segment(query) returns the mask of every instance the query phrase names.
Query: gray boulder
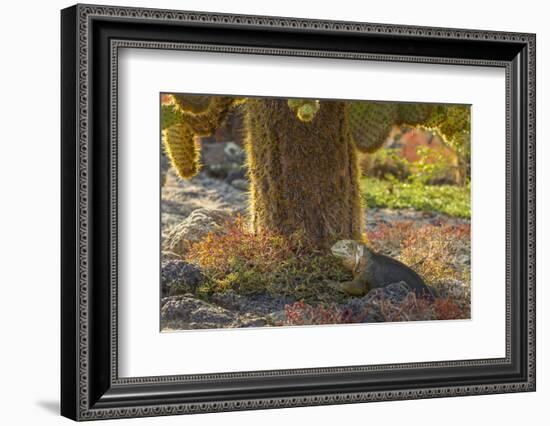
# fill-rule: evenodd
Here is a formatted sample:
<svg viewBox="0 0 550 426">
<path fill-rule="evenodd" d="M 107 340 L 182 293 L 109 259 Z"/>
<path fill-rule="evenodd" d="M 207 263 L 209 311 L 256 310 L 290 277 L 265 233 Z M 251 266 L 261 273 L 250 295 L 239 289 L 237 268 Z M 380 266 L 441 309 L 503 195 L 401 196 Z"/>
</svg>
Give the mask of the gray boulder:
<svg viewBox="0 0 550 426">
<path fill-rule="evenodd" d="M 362 322 L 366 323 L 375 322 L 384 322 L 385 318 L 381 309 L 381 301 L 388 301 L 393 304 L 397 305 L 403 302 L 412 291 L 404 281 L 390 284 L 383 287 L 372 289 L 364 296 L 360 298 L 353 298 L 347 303 L 340 306 L 348 318 L 353 319 L 352 322 Z"/>
<path fill-rule="evenodd" d="M 403 280 L 399 282 L 390 284 L 385 286 L 381 289 L 384 297 L 389 300 L 393 303 L 402 303 L 407 296 L 412 290 Z"/>
<path fill-rule="evenodd" d="M 213 294 L 210 298 L 212 302 L 229 310 L 238 312 L 242 314 L 250 314 L 258 316 L 265 316 L 275 311 L 279 311 L 284 310 L 285 305 L 291 305 L 297 300 L 292 297 L 280 295 L 257 294 L 255 295 L 242 295 L 238 294 L 233 290 L 228 290 L 222 293 Z"/>
<path fill-rule="evenodd" d="M 469 286 L 465 283 L 461 281 L 453 279 L 449 279 L 443 282 L 436 283 L 435 286 L 438 292 L 439 297 L 444 298 L 451 298 L 458 302 L 466 302 L 470 300 L 470 294 L 471 290 Z"/>
<path fill-rule="evenodd" d="M 224 150 L 225 158 L 229 161 L 239 164 L 243 164 L 246 158 L 245 151 L 238 145 L 234 142 L 229 141 L 225 145 Z"/>
<path fill-rule="evenodd" d="M 164 150 L 161 150 L 160 166 L 161 176 L 161 187 L 165 185 L 167 177 L 168 170 L 170 169 L 170 162 L 167 156 L 164 152 Z"/>
<path fill-rule="evenodd" d="M 199 267 L 180 260 L 172 259 L 163 260 L 161 264 L 162 297 L 177 295 L 177 294 L 194 293 L 199 285 L 203 282 L 204 276 Z"/>
<path fill-rule="evenodd" d="M 247 175 L 247 171 L 245 167 L 243 167 L 238 170 L 230 173 L 225 180 L 225 182 L 231 184 L 233 181 L 238 180 L 248 180 Z"/>
<path fill-rule="evenodd" d="M 200 241 L 208 234 L 212 232 L 217 233 L 223 233 L 227 222 L 231 220 L 231 215 L 224 210 L 200 208 L 195 210 L 185 219 L 172 229 L 164 241 L 163 250 L 170 251 L 179 255 L 184 255 L 188 244 Z"/>
<path fill-rule="evenodd" d="M 234 187 L 240 190 L 244 191 L 248 191 L 249 187 L 249 183 L 248 180 L 244 179 L 236 179 L 231 182 L 231 183 Z"/>
<path fill-rule="evenodd" d="M 228 327 L 235 322 L 237 315 L 223 308 L 195 298 L 190 295 L 183 295 L 181 296 L 174 296 L 163 300 L 163 305 L 161 309 L 161 322 L 162 328 L 179 329 L 222 328 Z"/>
<path fill-rule="evenodd" d="M 201 151 L 201 155 L 203 166 L 203 170 L 210 176 L 219 179 L 225 179 L 231 174 L 239 171 L 242 167 L 245 161 L 246 155 L 243 149 L 234 142 L 220 142 L 222 141 L 213 142 L 203 141 Z"/>
<path fill-rule="evenodd" d="M 267 322 L 263 317 L 248 313 L 242 315 L 224 308 L 194 297 L 190 293 L 185 295 L 168 297 L 162 299 L 161 318 L 161 330 L 168 330 L 209 329 L 256 327 L 266 326 Z"/>
</svg>

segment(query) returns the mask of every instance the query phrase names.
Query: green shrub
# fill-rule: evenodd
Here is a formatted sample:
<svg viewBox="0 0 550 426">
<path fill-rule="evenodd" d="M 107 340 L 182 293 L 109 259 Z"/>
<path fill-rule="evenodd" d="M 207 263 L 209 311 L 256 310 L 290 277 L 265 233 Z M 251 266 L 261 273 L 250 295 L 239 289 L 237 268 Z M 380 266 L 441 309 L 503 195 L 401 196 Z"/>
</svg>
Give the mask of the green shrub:
<svg viewBox="0 0 550 426">
<path fill-rule="evenodd" d="M 363 177 L 360 184 L 364 202 L 368 208 L 383 207 L 395 209 L 412 208 L 422 211 L 439 212 L 455 217 L 470 218 L 471 214 L 470 199 L 470 185 L 459 186 L 449 185 L 427 185 L 418 180 L 406 182 L 401 182 L 396 179 L 383 180 L 375 178 Z"/>
</svg>

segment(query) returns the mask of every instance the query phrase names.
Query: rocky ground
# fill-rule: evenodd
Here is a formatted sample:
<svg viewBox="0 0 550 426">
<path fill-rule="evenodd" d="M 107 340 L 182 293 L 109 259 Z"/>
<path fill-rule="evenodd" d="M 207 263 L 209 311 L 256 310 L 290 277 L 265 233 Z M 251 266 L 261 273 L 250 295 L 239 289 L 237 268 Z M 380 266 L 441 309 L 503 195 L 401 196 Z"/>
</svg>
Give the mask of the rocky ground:
<svg viewBox="0 0 550 426">
<path fill-rule="evenodd" d="M 395 320 L 428 319 L 430 314 L 420 310 L 417 301 L 411 301 L 409 310 L 403 312 L 402 305 L 408 303 L 409 291 L 405 283 L 396 283 L 383 289 L 374 289 L 362 298 L 351 298 L 344 303 L 334 303 L 327 308 L 305 305 L 289 296 L 276 296 L 264 294 L 248 296 L 238 294 L 231 290 L 211 296 L 207 301 L 196 296 L 195 291 L 204 279 L 200 269 L 183 261 L 176 253 L 180 252 L 183 239 L 198 240 L 210 232 L 223 228 L 226 221 L 238 215 L 247 216 L 248 185 L 244 172 L 230 162 L 225 162 L 231 166 L 226 171 L 207 167 L 190 181 L 184 181 L 178 178 L 173 169 L 167 169 L 163 186 L 161 209 L 163 253 L 162 266 L 161 326 L 163 331 L 191 329 L 310 324 L 334 321 L 343 322 L 373 322 Z M 366 213 L 366 230 L 377 228 L 381 224 L 390 225 L 397 222 L 413 221 L 417 224 L 469 224 L 467 220 L 449 217 L 441 214 L 419 212 L 412 209 L 395 210 L 385 209 L 369 209 Z M 449 281 L 442 291 L 460 296 L 464 293 L 463 282 Z M 469 263 L 469 253 L 465 253 L 463 261 Z M 229 152 L 234 158 L 236 152 Z"/>
</svg>

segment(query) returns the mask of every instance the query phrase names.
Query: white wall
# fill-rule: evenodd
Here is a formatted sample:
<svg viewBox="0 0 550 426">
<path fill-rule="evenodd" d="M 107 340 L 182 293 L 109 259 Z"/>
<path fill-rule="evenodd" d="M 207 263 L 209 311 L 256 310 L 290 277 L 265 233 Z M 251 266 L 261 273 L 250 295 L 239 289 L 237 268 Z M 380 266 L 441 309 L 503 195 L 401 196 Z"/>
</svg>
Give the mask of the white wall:
<svg viewBox="0 0 550 426">
<path fill-rule="evenodd" d="M 57 416 L 59 387 L 59 78 L 59 10 L 71 2 L 56 0 L 45 2 L 29 1 L 2 3 L 0 69 L 0 147 L 1 216 L 0 225 L 0 324 L 2 333 L 0 342 L 0 415 L 3 424 L 63 424 L 69 421 Z M 538 391 L 534 393 L 307 408 L 149 419 L 123 420 L 132 424 L 164 424 L 215 425 L 298 424 L 302 422 L 323 425 L 359 422 L 363 424 L 454 425 L 463 426 L 489 420 L 492 424 L 511 425 L 529 421 L 544 425 L 550 399 L 550 376 L 548 343 L 550 339 L 550 317 L 546 311 L 550 292 L 546 287 L 550 272 L 549 226 L 543 219 L 550 217 L 550 197 L 545 187 L 550 185 L 550 170 L 541 162 L 550 157 L 549 134 L 543 120 L 550 114 L 548 79 L 550 72 L 550 33 L 542 0 L 509 1 L 409 1 L 365 2 L 354 0 L 340 0 L 331 2 L 283 0 L 265 2 L 249 0 L 158 0 L 106 1 L 102 4 L 121 4 L 137 6 L 391 23 L 532 32 L 537 32 L 538 100 L 538 266 Z"/>
</svg>

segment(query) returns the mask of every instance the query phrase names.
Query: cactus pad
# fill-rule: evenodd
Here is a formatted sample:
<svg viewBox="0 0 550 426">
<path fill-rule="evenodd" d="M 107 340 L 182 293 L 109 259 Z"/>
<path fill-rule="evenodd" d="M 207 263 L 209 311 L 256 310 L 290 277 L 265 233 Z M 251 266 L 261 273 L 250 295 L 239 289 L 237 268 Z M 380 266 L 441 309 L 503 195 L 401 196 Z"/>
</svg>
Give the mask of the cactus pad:
<svg viewBox="0 0 550 426">
<path fill-rule="evenodd" d="M 430 119 L 426 123 L 426 127 L 437 129 L 437 131 L 449 141 L 451 141 L 462 134 L 469 134 L 470 130 L 470 105 L 439 105 L 435 107 Z"/>
<path fill-rule="evenodd" d="M 349 102 L 348 112 L 349 122 L 352 134 L 354 138 L 356 146 L 360 151 L 371 153 L 380 148 L 388 136 L 393 126 L 402 124 L 415 125 L 421 124 L 429 118 L 433 108 L 432 104 L 412 103 L 394 103 L 363 101 Z"/>
<path fill-rule="evenodd" d="M 212 98 L 211 96 L 187 95 L 172 95 L 176 108 L 182 112 L 188 112 L 196 114 L 205 111 L 208 107 Z"/>
<path fill-rule="evenodd" d="M 175 169 L 181 178 L 188 179 L 197 174 L 200 168 L 200 147 L 193 134 L 189 128 L 183 124 L 179 123 L 171 126 L 163 131 L 163 140 L 165 151 Z"/>
<path fill-rule="evenodd" d="M 161 110 L 161 129 L 163 130 L 177 123 L 181 120 L 181 112 L 176 109 L 175 105 L 171 104 L 162 105 Z"/>
<path fill-rule="evenodd" d="M 349 125 L 357 148 L 361 151 L 366 152 L 373 152 L 379 148 L 384 142 L 389 134 L 397 118 L 398 112 L 396 104 L 388 103 L 366 102 L 358 101 L 349 103 L 348 112 Z"/>
</svg>

